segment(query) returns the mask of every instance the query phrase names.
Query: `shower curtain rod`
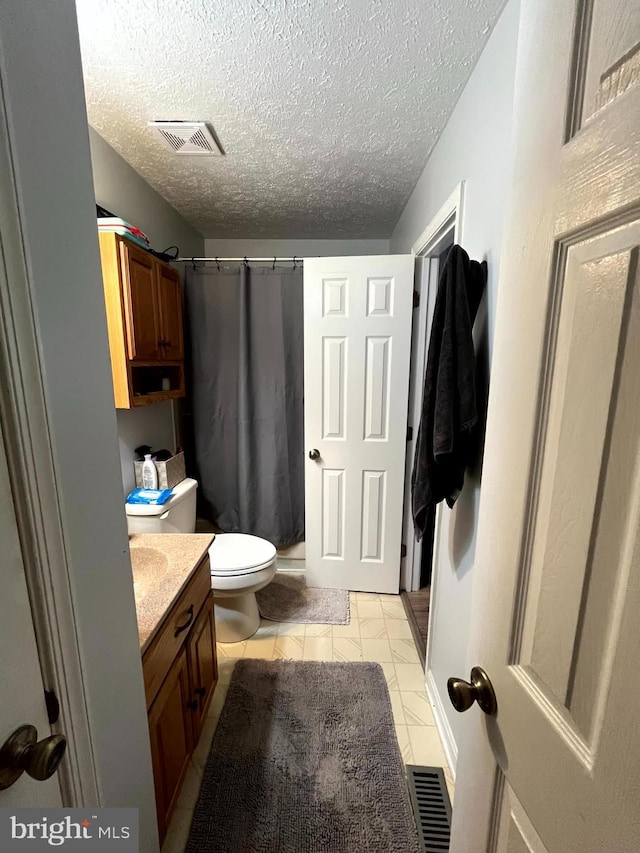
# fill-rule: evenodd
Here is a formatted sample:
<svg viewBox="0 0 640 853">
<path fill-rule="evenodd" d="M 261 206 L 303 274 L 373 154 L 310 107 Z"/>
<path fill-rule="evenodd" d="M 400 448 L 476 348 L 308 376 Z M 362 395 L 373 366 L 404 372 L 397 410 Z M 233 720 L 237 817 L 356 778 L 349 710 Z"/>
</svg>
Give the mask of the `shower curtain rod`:
<svg viewBox="0 0 640 853">
<path fill-rule="evenodd" d="M 302 263 L 304 259 L 296 256 L 292 257 L 276 257 L 272 256 L 270 257 L 181 257 L 177 258 L 172 262 L 184 262 L 188 263 L 195 262 L 245 262 L 267 262 L 271 263 L 276 262 L 289 262 Z"/>
</svg>

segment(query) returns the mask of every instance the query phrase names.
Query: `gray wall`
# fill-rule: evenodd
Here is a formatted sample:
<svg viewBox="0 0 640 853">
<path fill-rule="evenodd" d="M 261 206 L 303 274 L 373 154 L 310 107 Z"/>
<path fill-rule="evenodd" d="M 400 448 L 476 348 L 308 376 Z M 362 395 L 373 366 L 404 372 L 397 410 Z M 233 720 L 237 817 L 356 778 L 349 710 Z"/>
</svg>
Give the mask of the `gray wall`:
<svg viewBox="0 0 640 853">
<path fill-rule="evenodd" d="M 161 250 L 175 244 L 185 256 L 199 256 L 204 250 L 204 241 L 201 235 L 194 229 L 91 127 L 89 133 L 96 202 L 144 231 L 150 239 L 153 247 Z M 134 486 L 133 460 L 135 447 L 144 444 L 175 451 L 174 403 L 166 403 L 117 412 L 119 443 L 124 494 L 128 494 Z"/>
<path fill-rule="evenodd" d="M 512 155 L 511 128 L 515 63 L 519 17 L 519 0 L 509 1 L 473 73 L 402 214 L 391 238 L 391 251 L 406 253 L 460 181 L 465 181 L 463 221 L 460 242 L 473 259 L 487 259 L 489 275 L 486 297 L 475 324 L 474 334 L 480 367 L 487 378 L 492 350 L 496 295 L 505 208 Z M 432 601 L 431 670 L 456 744 L 463 730 L 461 718 L 451 707 L 446 695 L 446 680 L 451 675 L 465 676 L 474 661 L 467 660 L 468 627 L 470 618 L 480 483 L 480 464 L 478 460 L 453 511 L 442 505 L 435 552 L 436 598 Z"/>
<path fill-rule="evenodd" d="M 139 806 L 141 826 L 140 851 L 154 853 L 158 848 L 147 717 L 119 468 L 117 438 L 98 247 L 80 52 L 73 0 L 43 3 L 38 0 L 0 3 L 0 55 L 11 145 L 16 168 L 23 236 L 42 364 L 49 426 L 75 616 L 100 797 L 102 806 Z"/>
<path fill-rule="evenodd" d="M 244 239 L 208 238 L 205 242 L 205 256 L 236 257 L 269 257 L 275 255 L 280 257 L 343 256 L 351 256 L 389 253 L 389 241 L 382 239 L 351 239 L 339 240 L 307 239 L 292 240 Z"/>
</svg>

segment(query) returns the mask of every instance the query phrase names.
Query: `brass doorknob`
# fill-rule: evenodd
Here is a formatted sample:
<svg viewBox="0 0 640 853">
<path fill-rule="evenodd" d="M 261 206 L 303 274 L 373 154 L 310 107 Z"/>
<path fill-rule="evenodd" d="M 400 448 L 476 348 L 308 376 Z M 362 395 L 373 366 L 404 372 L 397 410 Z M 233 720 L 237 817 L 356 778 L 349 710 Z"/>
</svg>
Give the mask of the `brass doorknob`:
<svg viewBox="0 0 640 853">
<path fill-rule="evenodd" d="M 491 716 L 497 714 L 497 699 L 491 682 L 485 671 L 480 667 L 472 667 L 470 682 L 454 677 L 448 678 L 447 687 L 450 699 L 456 711 L 461 713 L 467 710 L 476 702 L 484 713 Z"/>
<path fill-rule="evenodd" d="M 42 781 L 48 779 L 55 773 L 65 753 L 67 742 L 63 735 L 53 735 L 37 741 L 37 729 L 29 724 L 18 728 L 11 734 L 0 748 L 0 790 L 5 789 L 13 785 L 24 771 L 35 780 Z"/>
<path fill-rule="evenodd" d="M 310 450 L 308 455 L 311 460 L 316 460 L 320 458 L 320 453 L 318 449 L 314 449 Z"/>
</svg>

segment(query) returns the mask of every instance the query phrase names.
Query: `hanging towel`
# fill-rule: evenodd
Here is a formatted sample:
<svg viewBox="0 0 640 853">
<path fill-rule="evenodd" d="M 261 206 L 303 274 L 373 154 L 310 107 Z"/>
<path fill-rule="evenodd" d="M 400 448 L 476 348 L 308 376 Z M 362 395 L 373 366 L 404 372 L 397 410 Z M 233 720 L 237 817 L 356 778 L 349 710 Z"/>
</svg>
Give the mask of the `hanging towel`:
<svg viewBox="0 0 640 853">
<path fill-rule="evenodd" d="M 418 538 L 422 537 L 428 523 L 430 509 L 444 499 L 451 508 L 462 490 L 468 457 L 469 440 L 478 416 L 476 398 L 476 365 L 472 334 L 472 327 L 488 276 L 486 262 L 471 261 L 467 253 L 458 245 L 453 245 L 441 269 L 429 345 L 420 424 L 417 438 L 412 478 L 412 505 L 414 524 Z"/>
</svg>

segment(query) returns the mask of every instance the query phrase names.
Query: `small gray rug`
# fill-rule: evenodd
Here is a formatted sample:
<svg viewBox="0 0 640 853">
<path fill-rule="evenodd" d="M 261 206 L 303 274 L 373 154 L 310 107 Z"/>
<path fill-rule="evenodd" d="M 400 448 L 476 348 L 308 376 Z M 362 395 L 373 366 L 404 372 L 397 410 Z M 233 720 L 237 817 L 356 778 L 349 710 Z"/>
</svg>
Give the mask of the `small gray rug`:
<svg viewBox="0 0 640 853">
<path fill-rule="evenodd" d="M 277 573 L 271 583 L 256 593 L 259 609 L 263 618 L 278 622 L 312 623 L 345 625 L 350 623 L 349 591 L 345 590 L 324 589 L 307 587 L 304 574 Z"/>
<path fill-rule="evenodd" d="M 208 759 L 185 853 L 416 853 L 420 850 L 402 759 L 397 742 L 387 686 L 381 667 L 374 663 L 333 663 L 249 660 L 237 662 Z"/>
</svg>

